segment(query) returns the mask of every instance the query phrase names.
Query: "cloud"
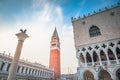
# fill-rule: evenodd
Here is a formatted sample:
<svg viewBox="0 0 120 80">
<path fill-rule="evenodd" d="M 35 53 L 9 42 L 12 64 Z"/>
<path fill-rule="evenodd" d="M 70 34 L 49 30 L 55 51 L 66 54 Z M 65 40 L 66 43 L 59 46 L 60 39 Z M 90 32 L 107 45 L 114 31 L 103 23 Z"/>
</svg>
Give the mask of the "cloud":
<svg viewBox="0 0 120 80">
<path fill-rule="evenodd" d="M 65 24 L 62 28 L 61 37 L 61 58 L 62 66 L 61 64 L 62 72 L 63 73 L 68 74 L 76 72 L 76 68 L 77 64 L 76 56 L 74 55 L 76 55 L 75 51 L 74 42 L 73 33 L 72 26 L 66 26 Z"/>
<path fill-rule="evenodd" d="M 29 38 L 25 40 L 22 51 L 21 58 L 27 59 L 28 61 L 37 62 L 38 62 L 45 65 L 49 66 L 49 62 L 50 48 L 50 43 L 51 37 L 53 33 L 55 26 L 57 27 L 57 30 L 60 37 L 61 49 L 61 61 L 62 73 L 66 73 L 66 71 L 68 67 L 72 67 L 72 71 L 75 72 L 76 66 L 76 62 L 75 53 L 74 44 L 73 35 L 72 26 L 68 26 L 65 24 L 63 24 L 64 18 L 63 14 L 62 9 L 60 6 L 56 6 L 52 4 L 52 5 L 48 2 L 45 3 L 43 0 L 33 0 L 33 2 L 32 7 L 35 9 L 39 7 L 40 7 L 41 4 L 45 4 L 43 5 L 41 10 L 33 10 L 34 12 L 32 13 L 35 13 L 31 15 L 31 19 L 29 21 L 25 22 L 24 23 L 20 17 L 20 16 L 15 15 L 16 21 L 15 23 L 14 21 L 14 27 L 10 28 L 7 27 L 1 30 L 0 31 L 1 34 L 0 37 L 2 39 L 0 42 L 0 49 L 1 53 L 4 49 L 7 53 L 11 52 L 11 55 L 14 55 L 15 50 L 17 42 L 17 39 L 15 35 L 14 34 L 20 31 L 17 31 L 22 28 L 25 29 L 25 28 L 27 29 L 27 33 L 30 37 Z M 72 64 L 73 66 L 70 65 Z M 69 55 L 69 59 L 68 57 Z M 27 17 L 27 14 L 26 15 Z"/>
<path fill-rule="evenodd" d="M 32 0 L 32 8 L 37 9 L 35 8 L 43 7 L 44 7 L 44 6 L 47 2 L 47 0 Z"/>
</svg>

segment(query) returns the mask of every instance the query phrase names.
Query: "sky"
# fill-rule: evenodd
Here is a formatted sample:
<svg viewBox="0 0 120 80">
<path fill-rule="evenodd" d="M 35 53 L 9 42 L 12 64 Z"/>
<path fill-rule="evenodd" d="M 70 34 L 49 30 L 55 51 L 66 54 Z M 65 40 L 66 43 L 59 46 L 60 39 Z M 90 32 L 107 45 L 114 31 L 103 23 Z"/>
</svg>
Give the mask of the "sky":
<svg viewBox="0 0 120 80">
<path fill-rule="evenodd" d="M 120 2 L 120 0 L 0 0 L 0 53 L 2 53 L 5 51 L 6 55 L 10 53 L 13 57 L 14 55 L 18 40 L 15 34 L 21 32 L 18 30 L 23 29 L 27 29 L 27 34 L 30 36 L 24 42 L 23 48 L 21 53 L 21 57 L 19 58 L 33 62 L 36 62 L 42 64 L 46 66 L 49 66 L 50 46 L 50 43 L 53 32 L 56 26 L 60 40 L 60 44 L 61 50 L 60 48 L 61 56 L 61 70 L 62 74 L 72 73 L 76 73 L 76 67 L 78 67 L 78 62 L 76 56 L 76 52 L 75 48 L 74 43 L 73 29 L 71 21 L 71 17 L 77 17 L 81 16 L 86 15 L 89 13 L 92 14 L 95 10 L 97 13 L 99 9 L 105 10 L 103 9 L 106 7 L 110 8 L 112 4 L 113 5 L 114 5 L 118 2 Z"/>
</svg>

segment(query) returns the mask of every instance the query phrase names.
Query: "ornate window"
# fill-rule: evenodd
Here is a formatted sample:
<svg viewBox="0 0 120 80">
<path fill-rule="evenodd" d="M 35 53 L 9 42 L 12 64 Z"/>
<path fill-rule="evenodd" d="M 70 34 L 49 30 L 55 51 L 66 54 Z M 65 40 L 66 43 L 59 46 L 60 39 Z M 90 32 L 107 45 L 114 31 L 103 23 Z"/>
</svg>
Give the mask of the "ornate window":
<svg viewBox="0 0 120 80">
<path fill-rule="evenodd" d="M 100 29 L 96 26 L 94 26 L 94 25 L 90 27 L 89 32 L 90 37 L 95 37 L 101 35 Z"/>
</svg>

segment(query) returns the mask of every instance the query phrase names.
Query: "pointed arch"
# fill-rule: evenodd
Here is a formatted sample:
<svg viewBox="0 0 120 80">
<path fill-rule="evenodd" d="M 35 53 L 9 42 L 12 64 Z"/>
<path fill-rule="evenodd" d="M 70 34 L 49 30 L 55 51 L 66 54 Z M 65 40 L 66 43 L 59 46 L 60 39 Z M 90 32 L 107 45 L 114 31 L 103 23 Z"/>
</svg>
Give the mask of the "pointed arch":
<svg viewBox="0 0 120 80">
<path fill-rule="evenodd" d="M 116 72 L 116 76 L 117 80 L 120 80 L 120 67 Z"/>
<path fill-rule="evenodd" d="M 91 72 L 87 70 L 87 71 L 84 72 L 84 80 L 95 80 L 94 77 L 94 76 Z"/>
<path fill-rule="evenodd" d="M 99 80 L 112 80 L 110 73 L 105 70 L 101 70 L 98 74 Z"/>
<path fill-rule="evenodd" d="M 92 59 L 89 53 L 87 51 L 86 58 L 87 62 L 92 62 Z"/>
<path fill-rule="evenodd" d="M 93 54 L 93 58 L 94 62 L 100 61 L 99 60 L 99 58 L 96 52 L 94 50 Z"/>
<path fill-rule="evenodd" d="M 116 60 L 115 56 L 112 50 L 110 49 L 108 49 L 108 54 L 109 60 Z"/>
<path fill-rule="evenodd" d="M 107 61 L 107 59 L 106 55 L 102 49 L 100 52 L 101 61 Z"/>
<path fill-rule="evenodd" d="M 81 52 L 80 57 L 80 61 L 83 63 L 85 63 L 85 60 L 83 54 Z"/>
<path fill-rule="evenodd" d="M 117 46 L 116 50 L 116 54 L 119 60 L 120 58 L 120 50 Z"/>
</svg>

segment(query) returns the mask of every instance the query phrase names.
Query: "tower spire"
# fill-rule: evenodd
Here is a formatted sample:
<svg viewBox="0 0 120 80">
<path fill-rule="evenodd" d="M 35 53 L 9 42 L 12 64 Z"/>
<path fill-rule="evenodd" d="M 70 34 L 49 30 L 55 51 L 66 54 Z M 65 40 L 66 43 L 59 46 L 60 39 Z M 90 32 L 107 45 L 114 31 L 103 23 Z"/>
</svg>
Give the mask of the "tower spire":
<svg viewBox="0 0 120 80">
<path fill-rule="evenodd" d="M 57 31 L 56 26 L 55 29 L 53 33 L 52 37 L 57 37 L 58 38 L 59 37 Z"/>
</svg>

